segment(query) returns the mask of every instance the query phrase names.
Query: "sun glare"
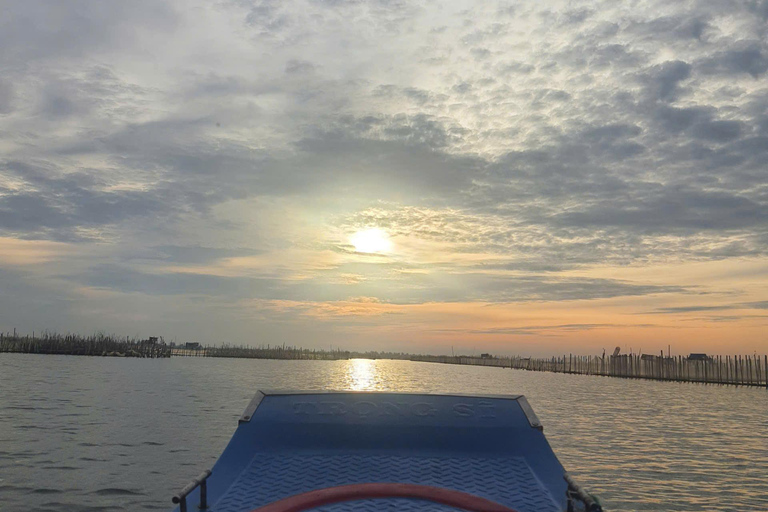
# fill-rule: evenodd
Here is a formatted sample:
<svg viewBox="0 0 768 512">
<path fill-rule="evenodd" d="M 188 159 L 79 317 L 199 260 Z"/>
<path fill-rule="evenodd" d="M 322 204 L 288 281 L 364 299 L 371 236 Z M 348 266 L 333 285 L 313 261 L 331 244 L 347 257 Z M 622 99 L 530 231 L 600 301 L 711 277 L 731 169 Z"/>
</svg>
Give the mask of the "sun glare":
<svg viewBox="0 0 768 512">
<path fill-rule="evenodd" d="M 370 390 L 376 389 L 379 385 L 377 377 L 377 367 L 375 361 L 367 359 L 351 359 L 347 363 L 346 387 L 355 391 Z"/>
<path fill-rule="evenodd" d="M 349 240 L 357 252 L 366 253 L 381 253 L 388 252 L 392 249 L 392 244 L 387 233 L 383 230 L 378 228 L 373 228 L 356 232 Z"/>
</svg>

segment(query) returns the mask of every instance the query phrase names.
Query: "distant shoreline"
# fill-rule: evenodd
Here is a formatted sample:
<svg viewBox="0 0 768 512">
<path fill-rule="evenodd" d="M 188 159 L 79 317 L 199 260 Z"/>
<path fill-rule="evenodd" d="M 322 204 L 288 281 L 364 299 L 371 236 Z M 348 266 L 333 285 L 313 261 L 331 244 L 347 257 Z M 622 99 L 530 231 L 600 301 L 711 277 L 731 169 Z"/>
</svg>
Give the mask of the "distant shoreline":
<svg viewBox="0 0 768 512">
<path fill-rule="evenodd" d="M 160 338 L 139 339 L 100 334 L 86 336 L 45 333 L 40 336 L 21 336 L 14 333 L 0 333 L 0 353 L 16 353 L 115 357 L 159 358 L 180 357 L 199 357 L 289 360 L 313 360 L 386 359 L 507 368 L 522 370 L 665 381 L 738 385 L 768 388 L 768 355 L 709 356 L 705 354 L 693 354 L 689 357 L 642 354 L 630 354 L 594 356 L 576 356 L 572 354 L 549 358 L 537 358 L 484 354 L 480 357 L 463 355 L 449 356 L 370 351 L 320 350 L 282 345 L 254 347 L 225 345 L 217 346 L 205 346 L 195 343 L 179 345 L 166 343 Z"/>
</svg>

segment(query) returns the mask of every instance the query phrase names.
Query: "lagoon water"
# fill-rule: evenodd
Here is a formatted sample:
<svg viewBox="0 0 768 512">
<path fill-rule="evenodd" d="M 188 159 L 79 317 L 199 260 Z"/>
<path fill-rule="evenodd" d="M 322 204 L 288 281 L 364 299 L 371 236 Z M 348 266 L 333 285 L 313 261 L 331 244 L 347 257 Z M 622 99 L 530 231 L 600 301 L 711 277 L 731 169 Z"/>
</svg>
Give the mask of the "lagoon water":
<svg viewBox="0 0 768 512">
<path fill-rule="evenodd" d="M 171 509 L 170 497 L 188 481 L 212 465 L 228 441 L 245 406 L 257 389 L 339 389 L 508 394 L 525 394 L 545 426 L 545 434 L 565 467 L 590 491 L 600 496 L 608 511 L 768 511 L 768 390 L 629 380 L 520 371 L 506 369 L 381 360 L 321 361 L 281 361 L 195 358 L 175 358 L 159 360 L 0 354 L 0 511 L 162 511 Z"/>
</svg>

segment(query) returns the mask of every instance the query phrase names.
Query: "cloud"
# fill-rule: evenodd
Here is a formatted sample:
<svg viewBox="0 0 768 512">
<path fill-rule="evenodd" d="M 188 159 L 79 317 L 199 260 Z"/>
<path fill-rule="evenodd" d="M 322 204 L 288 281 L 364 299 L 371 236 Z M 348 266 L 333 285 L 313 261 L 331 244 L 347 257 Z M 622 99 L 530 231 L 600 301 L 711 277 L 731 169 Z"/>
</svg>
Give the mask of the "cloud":
<svg viewBox="0 0 768 512">
<path fill-rule="evenodd" d="M 5 4 L 6 15 L 0 23 L 0 46 L 9 49 L 5 58 L 15 64 L 52 59 L 83 59 L 118 48 L 128 49 L 139 43 L 139 32 L 135 28 L 137 23 L 142 24 L 145 31 L 166 30 L 172 27 L 177 18 L 169 4 L 142 0 L 132 3 L 131 7 L 118 5 L 108 5 L 88 0 L 77 0 L 66 6 L 60 5 L 51 6 L 33 5 L 20 0 L 11 0 Z"/>
<path fill-rule="evenodd" d="M 107 289 L 127 293 L 139 293 L 149 295 L 160 295 L 222 296 L 234 299 L 250 298 L 256 290 L 264 293 L 280 284 L 275 279 L 237 278 L 179 272 L 156 274 L 145 273 L 122 266 L 106 264 L 89 268 L 86 273 L 79 276 L 61 276 L 77 282 L 82 285 L 99 289 Z"/>
<path fill-rule="evenodd" d="M 495 303 L 571 301 L 687 292 L 684 288 L 676 286 L 643 285 L 611 279 L 585 278 L 565 278 L 549 275 L 531 275 L 519 276 L 500 273 L 481 273 L 432 270 L 428 272 L 403 272 L 401 267 L 373 263 L 366 266 L 360 263 L 343 265 L 297 280 L 289 280 L 284 276 L 260 277 L 219 275 L 198 270 L 186 272 L 176 264 L 171 270 L 158 268 L 151 272 L 137 270 L 124 265 L 102 264 L 89 267 L 81 273 L 57 276 L 82 286 L 124 293 L 140 293 L 150 295 L 185 295 L 302 302 L 346 301 L 359 296 L 372 297 L 379 301 L 394 304 L 417 304 L 437 302 L 449 303 L 466 301 Z M 364 275 L 366 279 L 347 279 L 348 275 Z"/>
<path fill-rule="evenodd" d="M 13 238 L 0 238 L 0 264 L 11 266 L 21 266 L 36 265 L 43 263 L 57 260 L 68 257 L 70 252 L 74 252 L 74 247 L 68 244 L 39 240 L 24 240 Z"/>
<path fill-rule="evenodd" d="M 722 305 L 718 306 L 691 306 L 673 307 L 661 308 L 655 311 L 656 313 L 671 314 L 712 311 L 718 311 L 730 309 L 734 309 L 734 305 Z"/>
<path fill-rule="evenodd" d="M 576 332 L 591 331 L 599 329 L 612 329 L 617 327 L 630 328 L 645 328 L 658 327 L 653 324 L 562 324 L 558 325 L 526 325 L 518 327 L 507 327 L 475 330 L 471 332 L 478 334 L 501 335 L 523 335 L 528 336 L 537 335 L 560 336 L 559 332 Z"/>
<path fill-rule="evenodd" d="M 751 42 L 740 42 L 730 49 L 724 51 L 718 52 L 711 56 L 704 59 L 700 65 L 700 67 L 703 73 L 714 73 L 726 75 L 735 75 L 746 73 L 757 79 L 768 70 L 768 55 L 760 42 L 755 41 Z"/>
<path fill-rule="evenodd" d="M 707 192 L 682 188 L 666 189 L 661 188 L 654 196 L 648 196 L 627 206 L 621 206 L 613 202 L 606 202 L 578 212 L 559 214 L 555 219 L 564 225 L 625 226 L 664 232 L 672 232 L 679 229 L 693 231 L 738 229 L 750 226 L 761 226 L 768 213 L 768 206 L 739 195 L 723 192 Z"/>
<path fill-rule="evenodd" d="M 14 108 L 14 104 L 15 94 L 14 88 L 11 84 L 6 81 L 0 79 L 0 115 L 7 114 L 11 113 Z"/>
<path fill-rule="evenodd" d="M 496 2 L 436 5 L 389 1 L 235 1 L 185 3 L 170 1 L 133 2 L 130 7 L 86 1 L 45 8 L 20 1 L 7 2 L 0 25 L 0 155 L 0 254 L 21 254 L 16 244 L 65 242 L 74 249 L 13 271 L 55 277 L 76 289 L 129 296 L 218 301 L 222 311 L 243 301 L 310 303 L 328 315 L 379 307 L 354 305 L 353 297 L 373 297 L 388 305 L 477 302 L 514 304 L 640 298 L 657 301 L 634 312 L 687 313 L 705 310 L 678 311 L 681 298 L 701 289 L 672 275 L 644 282 L 620 273 L 667 263 L 761 259 L 768 253 L 768 199 L 765 166 L 768 150 L 768 94 L 761 83 L 768 69 L 765 23 L 767 2 L 715 2 L 627 7 L 605 0 L 581 8 L 564 1 L 500 8 Z M 392 255 L 362 256 L 350 250 L 349 236 L 370 226 L 388 230 L 396 248 Z M 756 300 L 746 293 L 707 307 L 727 309 Z M 251 325 L 244 316 L 232 330 L 247 332 Z M 711 284 L 724 295 L 737 287 Z M 178 312 L 179 323 L 195 319 Z M 29 284 L 29 274 L 13 276 Z"/>
<path fill-rule="evenodd" d="M 195 246 L 156 246 L 151 248 L 152 252 L 156 254 L 159 259 L 183 265 L 194 264 L 210 264 L 222 259 L 227 258 L 247 256 L 251 256 L 259 253 L 259 251 L 252 249 L 231 249 L 207 247 Z"/>
<path fill-rule="evenodd" d="M 681 91 L 679 84 L 690 77 L 692 68 L 691 64 L 681 61 L 669 61 L 660 65 L 652 66 L 641 80 L 647 83 L 649 97 L 655 100 L 668 101 L 673 101 L 677 99 Z"/>
<path fill-rule="evenodd" d="M 311 318 L 323 320 L 356 319 L 364 319 L 372 317 L 380 317 L 386 315 L 403 315 L 404 311 L 402 306 L 385 303 L 376 298 L 364 297 L 359 297 L 341 301 L 328 301 L 322 302 L 279 300 L 256 300 L 250 303 L 261 310 L 265 310 L 272 313 L 290 317 L 297 314 Z"/>
<path fill-rule="evenodd" d="M 668 314 L 680 314 L 698 312 L 704 312 L 730 310 L 766 309 L 768 309 L 768 302 L 764 301 L 759 301 L 757 302 L 748 302 L 731 304 L 711 305 L 697 305 L 659 308 L 653 311 L 653 313 Z M 729 318 L 737 318 L 735 315 Z M 749 316 L 742 316 L 742 318 L 746 318 Z"/>
<path fill-rule="evenodd" d="M 0 289 L 4 290 L 0 295 L 0 311 L 2 311 L 2 332 L 12 331 L 16 327 L 26 334 L 25 330 L 29 325 L 30 335 L 33 329 L 39 331 L 48 327 L 73 325 L 77 323 L 72 316 L 72 303 L 71 296 L 67 291 L 55 286 L 49 281 L 31 276 L 26 272 L 17 272 L 11 267 L 6 267 L 7 261 L 3 261 L 4 266 L 0 268 Z"/>
<path fill-rule="evenodd" d="M 0 163 L 0 173 L 4 172 L 26 183 L 28 190 L 0 196 L 0 229 L 10 232 L 21 232 L 58 240 L 67 240 L 77 238 L 76 232 L 81 228 L 113 224 L 139 217 L 147 217 L 172 210 L 166 194 L 134 190 L 108 190 L 108 182 L 88 173 L 65 173 L 54 166 L 38 166 L 15 161 Z"/>
</svg>

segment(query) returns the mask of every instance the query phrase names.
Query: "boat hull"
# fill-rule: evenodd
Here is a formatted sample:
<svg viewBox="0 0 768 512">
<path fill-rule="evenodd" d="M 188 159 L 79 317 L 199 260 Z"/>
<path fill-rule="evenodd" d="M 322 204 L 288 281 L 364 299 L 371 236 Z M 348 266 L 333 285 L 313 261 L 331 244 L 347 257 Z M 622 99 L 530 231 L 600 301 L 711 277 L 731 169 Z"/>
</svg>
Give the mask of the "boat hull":
<svg viewBox="0 0 768 512">
<path fill-rule="evenodd" d="M 241 417 L 238 428 L 207 479 L 207 500 L 210 510 L 216 512 L 246 512 L 290 496 L 318 489 L 352 484 L 375 483 L 404 483 L 448 488 L 482 497 L 521 512 L 558 512 L 567 508 L 565 471 L 548 444 L 538 419 L 523 396 L 480 396 L 342 392 L 277 392 L 258 392 Z M 325 505 L 317 510 L 338 512 L 387 511 L 443 511 L 456 509 L 422 500 L 387 498 Z M 199 487 L 186 498 L 195 508 L 199 499 Z"/>
</svg>

